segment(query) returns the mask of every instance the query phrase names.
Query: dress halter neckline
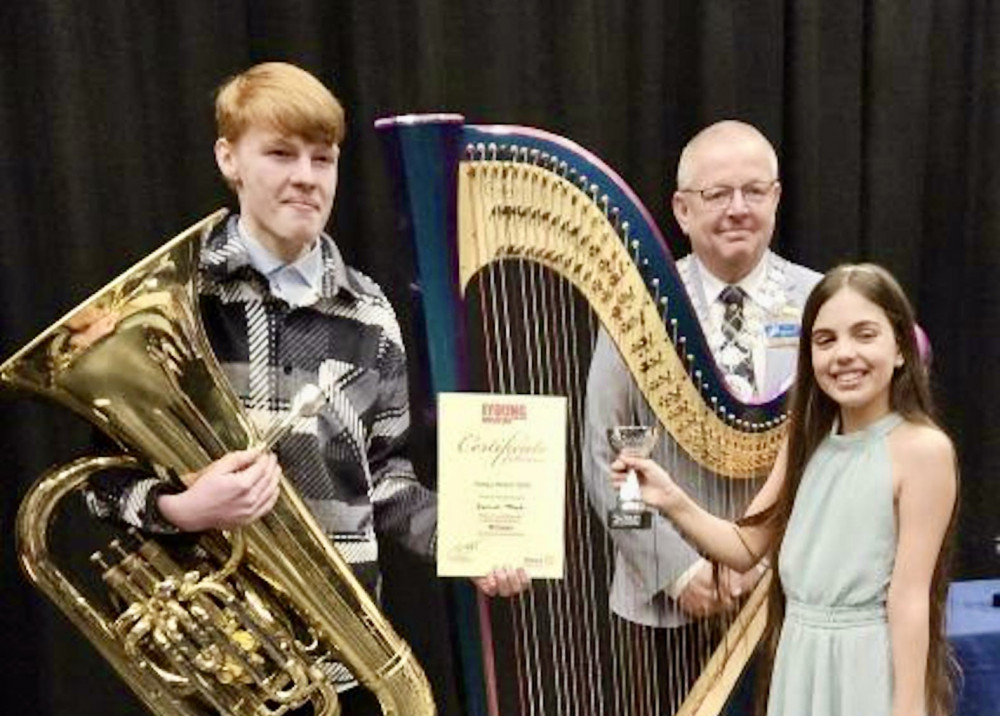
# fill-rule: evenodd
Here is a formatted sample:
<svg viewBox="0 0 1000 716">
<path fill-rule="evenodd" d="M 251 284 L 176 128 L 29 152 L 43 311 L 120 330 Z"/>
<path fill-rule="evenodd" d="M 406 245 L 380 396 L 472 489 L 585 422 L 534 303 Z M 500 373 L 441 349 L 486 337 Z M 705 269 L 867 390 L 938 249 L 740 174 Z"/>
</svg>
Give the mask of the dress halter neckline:
<svg viewBox="0 0 1000 716">
<path fill-rule="evenodd" d="M 830 436 L 832 442 L 841 445 L 853 444 L 871 439 L 882 437 L 887 434 L 905 419 L 897 412 L 890 412 L 865 427 L 847 434 L 838 433 L 840 423 L 839 416 L 833 425 Z"/>
</svg>

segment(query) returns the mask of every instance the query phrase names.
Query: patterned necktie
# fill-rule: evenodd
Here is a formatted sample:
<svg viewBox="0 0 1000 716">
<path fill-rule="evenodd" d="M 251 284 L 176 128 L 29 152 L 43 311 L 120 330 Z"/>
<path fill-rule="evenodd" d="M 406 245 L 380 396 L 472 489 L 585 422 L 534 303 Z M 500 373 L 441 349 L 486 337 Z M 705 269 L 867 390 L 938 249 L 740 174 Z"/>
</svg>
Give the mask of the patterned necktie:
<svg viewBox="0 0 1000 716">
<path fill-rule="evenodd" d="M 744 330 L 744 300 L 746 295 L 742 288 L 730 285 L 723 290 L 719 297 L 724 307 L 722 326 L 723 340 L 718 354 L 721 367 L 731 388 L 744 400 L 754 396 L 756 385 L 754 371 L 752 349 L 750 337 Z"/>
</svg>

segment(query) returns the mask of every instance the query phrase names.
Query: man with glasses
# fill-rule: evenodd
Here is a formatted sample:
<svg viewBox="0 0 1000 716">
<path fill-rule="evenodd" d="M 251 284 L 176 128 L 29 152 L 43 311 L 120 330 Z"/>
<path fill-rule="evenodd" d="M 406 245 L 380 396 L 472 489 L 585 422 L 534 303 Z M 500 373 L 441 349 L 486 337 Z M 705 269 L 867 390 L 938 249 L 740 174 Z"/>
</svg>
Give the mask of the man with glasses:
<svg viewBox="0 0 1000 716">
<path fill-rule="evenodd" d="M 716 360 L 734 394 L 744 402 L 762 399 L 788 387 L 793 377 L 802 305 L 821 275 L 784 259 L 769 251 L 781 192 L 777 156 L 770 142 L 752 125 L 728 119 L 701 130 L 684 148 L 677 167 L 677 188 L 672 197 L 672 208 L 680 228 L 690 239 L 693 253 L 677 262 L 678 270 Z M 617 554 L 610 599 L 612 611 L 624 620 L 653 627 L 683 627 L 698 618 L 730 610 L 761 576 L 757 570 L 745 575 L 723 574 L 722 588 L 716 592 L 711 566 L 664 520 L 655 515 L 652 529 L 610 530 Z M 609 464 L 616 456 L 606 437 L 611 426 L 649 423 L 653 416 L 607 334 L 600 332 L 587 385 L 584 473 L 590 501 L 603 520 L 617 498 L 608 480 Z M 740 515 L 757 488 L 753 483 L 734 490 L 732 481 L 716 477 L 690 460 L 667 435 L 661 438 L 652 455 L 686 491 L 715 513 L 733 518 Z"/>
</svg>

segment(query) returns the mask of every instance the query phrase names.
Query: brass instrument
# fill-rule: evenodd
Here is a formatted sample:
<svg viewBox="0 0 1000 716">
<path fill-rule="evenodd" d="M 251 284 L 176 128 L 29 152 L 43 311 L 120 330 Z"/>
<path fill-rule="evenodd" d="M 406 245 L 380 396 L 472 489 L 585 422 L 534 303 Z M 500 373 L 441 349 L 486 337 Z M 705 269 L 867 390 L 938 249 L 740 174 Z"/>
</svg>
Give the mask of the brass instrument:
<svg viewBox="0 0 1000 716">
<path fill-rule="evenodd" d="M 136 467 L 195 480 L 200 469 L 228 452 L 263 443 L 220 369 L 201 325 L 195 283 L 201 241 L 226 214 L 223 209 L 196 223 L 79 306 L 0 366 L 0 384 L 40 394 L 81 414 L 130 452 L 121 457 L 86 457 L 49 471 L 33 485 L 18 511 L 17 530 L 20 560 L 25 573 L 85 634 L 152 713 L 164 716 L 193 716 L 210 713 L 276 716 L 311 702 L 316 715 L 332 716 L 341 712 L 336 693 L 324 670 L 339 661 L 376 695 L 385 714 L 435 714 L 435 706 L 427 680 L 407 644 L 396 634 L 285 478 L 276 505 L 266 517 L 235 531 L 204 533 L 191 560 L 174 557 L 162 546 L 137 534 L 111 543 L 116 563 L 99 554 L 93 557 L 122 612 L 113 615 L 87 600 L 74 582 L 53 562 L 48 547 L 49 522 L 61 500 L 102 470 Z"/>
</svg>

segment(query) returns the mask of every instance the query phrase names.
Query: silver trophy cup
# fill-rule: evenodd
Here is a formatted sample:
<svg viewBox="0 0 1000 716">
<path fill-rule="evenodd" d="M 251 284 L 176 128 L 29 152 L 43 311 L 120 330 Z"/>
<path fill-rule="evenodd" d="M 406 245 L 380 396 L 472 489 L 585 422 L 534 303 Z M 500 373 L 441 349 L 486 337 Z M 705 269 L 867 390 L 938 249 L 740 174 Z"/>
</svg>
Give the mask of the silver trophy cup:
<svg viewBox="0 0 1000 716">
<path fill-rule="evenodd" d="M 617 506 L 608 511 L 608 526 L 612 529 L 648 529 L 651 525 L 652 513 L 642 501 L 640 488 L 637 476 L 634 470 L 630 469 L 627 474 L 626 479 L 619 489 Z M 632 426 L 616 426 L 608 429 L 608 438 L 611 445 L 620 455 L 639 457 L 647 457 L 651 452 L 659 436 L 659 429 L 655 426 L 630 425 Z"/>
</svg>

